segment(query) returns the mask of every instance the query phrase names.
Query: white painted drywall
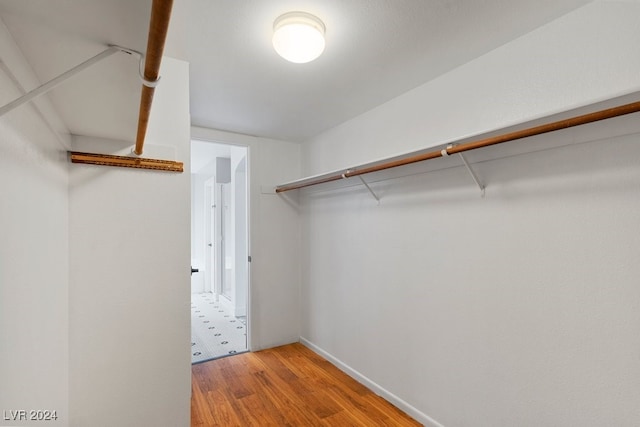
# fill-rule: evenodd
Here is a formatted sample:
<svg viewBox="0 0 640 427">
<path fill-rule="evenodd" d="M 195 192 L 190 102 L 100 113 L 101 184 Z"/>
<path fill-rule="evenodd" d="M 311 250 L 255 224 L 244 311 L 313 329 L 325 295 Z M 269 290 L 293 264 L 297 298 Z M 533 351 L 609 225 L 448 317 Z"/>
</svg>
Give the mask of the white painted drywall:
<svg viewBox="0 0 640 427">
<path fill-rule="evenodd" d="M 476 164 L 476 171 L 488 186 L 484 200 L 462 167 L 378 183 L 373 188 L 383 196 L 379 207 L 365 189 L 354 187 L 329 194 L 321 192 L 311 194 L 305 204 L 303 249 L 302 336 L 367 378 L 445 426 L 478 426 L 601 425 L 634 426 L 640 424 L 640 351 L 640 299 L 638 255 L 640 251 L 640 134 Z"/>
<path fill-rule="evenodd" d="M 12 418 L 11 411 L 25 410 L 27 419 L 31 417 L 30 410 L 43 410 L 56 411 L 57 420 L 37 421 L 52 426 L 68 426 L 68 419 L 68 256 L 68 172 L 66 160 L 66 138 L 53 133 L 52 129 L 59 130 L 59 118 L 51 115 L 52 109 L 45 98 L 37 103 L 39 110 L 34 109 L 33 104 L 24 105 L 0 117 L 0 412 L 0 424 L 18 426 L 34 425 L 34 421 L 6 421 Z M 22 95 L 15 83 L 28 89 L 38 86 L 38 82 L 1 20 L 0 22 L 0 57 L 3 63 L 0 72 L 0 106 Z"/>
<path fill-rule="evenodd" d="M 640 3 L 632 1 L 596 1 L 575 11 L 362 115 L 334 128 L 311 140 L 304 148 L 303 171 L 308 176 L 442 144 L 469 136 L 477 135 L 640 90 L 640 82 L 636 70 L 640 69 L 640 28 L 637 24 L 640 13 Z"/>
<path fill-rule="evenodd" d="M 69 301 L 70 410 L 72 426 L 189 426 L 190 412 L 190 310 L 190 286 L 189 277 L 190 255 L 190 178 L 189 169 L 190 133 L 188 98 L 188 63 L 165 57 L 161 67 L 162 83 L 156 88 L 145 146 L 145 156 L 174 159 L 185 162 L 185 174 L 128 169 L 104 168 L 87 165 L 73 165 L 70 178 L 70 278 Z M 120 153 L 132 147 L 86 137 L 75 137 L 73 146 L 79 150 Z"/>
<path fill-rule="evenodd" d="M 492 147 L 490 160 L 473 165 L 488 191 L 483 199 L 463 166 L 372 183 L 373 189 L 382 197 L 379 207 L 365 188 L 356 186 L 327 191 L 317 188 L 301 191 L 303 268 L 301 302 L 302 338 L 372 384 L 427 425 L 462 426 L 640 426 L 640 265 L 637 260 L 640 249 L 640 132 L 637 115 L 515 143 L 523 151 L 528 144 L 558 145 L 555 139 L 578 144 L 510 157 L 511 147 Z M 353 120 L 336 127 L 303 146 L 305 175 L 331 170 L 510 125 L 638 89 L 640 14 L 638 2 L 596 2 Z M 635 133 L 620 136 L 620 127 L 635 129 Z"/>
<path fill-rule="evenodd" d="M 238 145 L 248 147 L 249 193 L 249 205 L 250 217 L 249 224 L 250 244 L 249 252 L 252 258 L 249 274 L 250 281 L 249 308 L 250 335 L 249 340 L 250 350 L 256 350 L 298 341 L 300 335 L 299 320 L 300 246 L 300 221 L 296 205 L 287 196 L 283 197 L 263 190 L 269 187 L 273 188 L 277 183 L 289 181 L 300 176 L 300 144 L 241 135 L 203 128 L 192 127 L 192 139 Z"/>
</svg>

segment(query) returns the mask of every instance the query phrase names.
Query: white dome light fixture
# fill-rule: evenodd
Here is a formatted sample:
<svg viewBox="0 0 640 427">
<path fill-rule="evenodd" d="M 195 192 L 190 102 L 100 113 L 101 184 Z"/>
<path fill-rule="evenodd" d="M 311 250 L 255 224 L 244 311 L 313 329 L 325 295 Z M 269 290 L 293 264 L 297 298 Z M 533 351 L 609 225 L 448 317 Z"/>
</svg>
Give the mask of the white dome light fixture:
<svg viewBox="0 0 640 427">
<path fill-rule="evenodd" d="M 289 12 L 278 17 L 274 22 L 274 32 L 272 41 L 274 48 L 278 54 L 288 61 L 296 63 L 306 63 L 318 58 L 325 48 L 325 27 L 322 21 L 315 16 L 304 12 Z"/>
</svg>

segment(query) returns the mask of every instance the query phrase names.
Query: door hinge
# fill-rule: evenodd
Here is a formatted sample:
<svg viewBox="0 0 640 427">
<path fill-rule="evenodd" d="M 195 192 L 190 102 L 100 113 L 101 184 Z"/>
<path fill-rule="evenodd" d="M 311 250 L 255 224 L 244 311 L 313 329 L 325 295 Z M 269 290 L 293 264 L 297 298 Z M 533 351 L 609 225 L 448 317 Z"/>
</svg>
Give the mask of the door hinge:
<svg viewBox="0 0 640 427">
<path fill-rule="evenodd" d="M 252 257 L 250 256 L 248 256 L 248 262 L 251 263 L 252 261 Z"/>
</svg>

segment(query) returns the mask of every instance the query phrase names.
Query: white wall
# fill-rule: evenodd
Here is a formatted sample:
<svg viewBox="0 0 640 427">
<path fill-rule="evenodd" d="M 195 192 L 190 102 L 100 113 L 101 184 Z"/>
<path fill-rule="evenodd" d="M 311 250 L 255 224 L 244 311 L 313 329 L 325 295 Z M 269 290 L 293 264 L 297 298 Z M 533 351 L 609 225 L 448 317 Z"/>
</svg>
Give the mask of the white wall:
<svg viewBox="0 0 640 427">
<path fill-rule="evenodd" d="M 72 165 L 70 186 L 70 278 L 69 305 L 70 409 L 72 426 L 189 426 L 190 408 L 190 319 L 189 315 L 190 295 L 189 273 L 190 253 L 190 192 L 189 151 L 190 138 L 188 96 L 188 63 L 165 57 L 161 68 L 162 82 L 156 89 L 145 146 L 145 156 L 174 159 L 185 162 L 185 173 L 180 174 L 130 169 L 104 168 L 87 165 Z M 112 153 L 127 152 L 132 147 L 86 137 L 75 137 L 74 149 Z"/>
<path fill-rule="evenodd" d="M 239 145 L 248 147 L 249 168 L 250 252 L 252 259 L 250 267 L 250 305 L 249 309 L 250 333 L 249 341 L 251 351 L 298 341 L 300 334 L 299 324 L 300 240 L 300 222 L 296 206 L 265 188 L 300 177 L 300 145 L 293 143 L 253 137 L 202 128 L 192 127 L 192 138 L 207 141 Z"/>
<path fill-rule="evenodd" d="M 0 118 L 0 391 L 0 411 L 39 409 L 56 411 L 57 421 L 45 421 L 48 426 L 66 426 L 68 422 L 68 272 L 68 176 L 65 139 L 51 132 L 59 118 L 48 115 L 51 110 L 46 100 L 41 100 L 37 111 L 32 105 L 23 105 Z M 0 105 L 4 105 L 22 94 L 9 74 L 16 78 L 18 84 L 29 89 L 38 85 L 37 80 L 11 38 L 4 24 L 0 20 L 0 55 L 5 69 L 0 70 Z M 14 426 L 33 425 L 33 422 L 9 422 Z M 8 421 L 0 421 L 4 426 Z"/>
<path fill-rule="evenodd" d="M 373 187 L 383 195 L 380 207 L 364 189 L 352 188 L 328 194 L 324 192 L 307 195 L 304 245 L 306 252 L 302 299 L 302 337 L 417 409 L 426 424 L 428 416 L 446 426 L 639 425 L 640 377 L 640 289 L 637 285 L 640 272 L 637 256 L 640 251 L 640 195 L 640 134 L 481 163 L 475 167 L 488 186 L 484 200 L 461 167 L 378 183 Z"/>
<path fill-rule="evenodd" d="M 640 90 L 640 81 L 635 70 L 640 69 L 640 28 L 637 23 L 640 12 L 640 3 L 632 1 L 596 1 L 571 13 L 368 112 L 320 135 L 304 146 L 303 170 L 306 176 L 343 168 L 440 144 L 514 125 Z"/>
<path fill-rule="evenodd" d="M 413 414 L 426 425 L 463 426 L 633 426 L 640 425 L 640 339 L 639 236 L 640 228 L 640 132 L 637 115 L 485 150 L 485 161 L 473 165 L 488 189 L 484 199 L 462 166 L 375 182 L 371 186 L 382 198 L 379 206 L 361 185 L 326 191 L 331 185 L 301 191 L 303 250 L 301 312 L 303 340 Z M 327 171 L 504 127 L 636 90 L 640 10 L 635 2 L 596 2 L 316 138 L 302 147 L 305 175 Z M 511 150 L 529 151 L 535 143 L 557 148 L 513 156 Z"/>
</svg>

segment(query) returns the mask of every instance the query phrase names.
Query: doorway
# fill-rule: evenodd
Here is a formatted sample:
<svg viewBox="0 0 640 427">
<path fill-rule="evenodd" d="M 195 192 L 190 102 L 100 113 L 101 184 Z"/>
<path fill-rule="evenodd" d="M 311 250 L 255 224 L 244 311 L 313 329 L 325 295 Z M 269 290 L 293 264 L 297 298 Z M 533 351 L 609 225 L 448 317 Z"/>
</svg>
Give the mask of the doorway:
<svg viewBox="0 0 640 427">
<path fill-rule="evenodd" d="M 191 245 L 192 270 L 191 283 L 191 302 L 192 364 L 248 351 L 249 247 L 248 212 L 248 148 L 211 142 L 192 140 L 191 145 Z"/>
</svg>

